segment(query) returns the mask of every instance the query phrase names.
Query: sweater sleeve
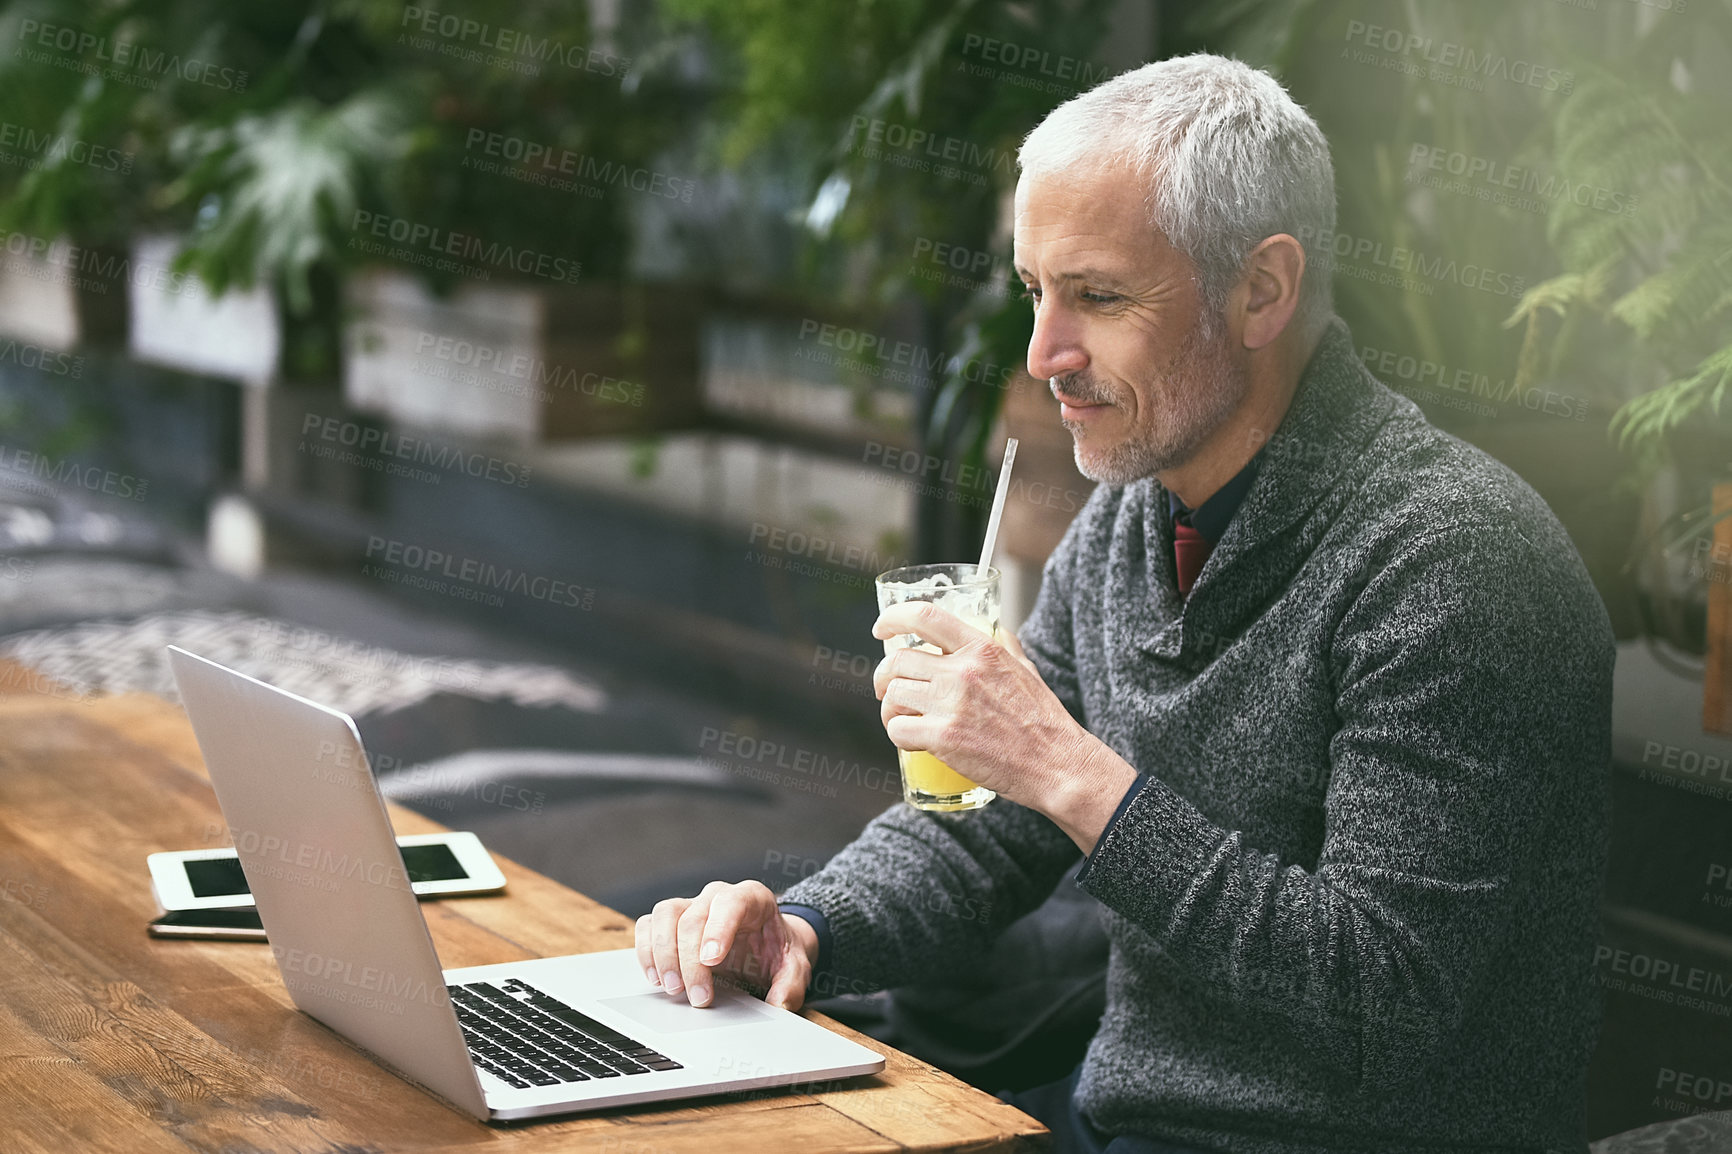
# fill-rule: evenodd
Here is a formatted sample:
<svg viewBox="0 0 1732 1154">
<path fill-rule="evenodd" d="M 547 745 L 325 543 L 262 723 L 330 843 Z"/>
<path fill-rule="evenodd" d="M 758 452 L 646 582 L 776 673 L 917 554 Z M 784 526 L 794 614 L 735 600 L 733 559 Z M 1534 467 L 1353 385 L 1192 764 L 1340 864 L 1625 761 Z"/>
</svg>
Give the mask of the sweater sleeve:
<svg viewBox="0 0 1732 1154">
<path fill-rule="evenodd" d="M 781 894 L 780 904 L 810 906 L 822 912 L 830 937 L 828 971 L 818 995 L 860 993 L 965 973 L 978 966 L 992 942 L 1005 927 L 1041 904 L 1080 855 L 1076 845 L 1044 815 L 1000 798 L 973 812 L 932 814 L 899 803 L 876 818 L 823 869 Z"/>
<path fill-rule="evenodd" d="M 1082 887 L 1148 934 L 1200 982 L 1249 1013 L 1279 1017 L 1326 1066 L 1370 1089 L 1405 1084 L 1445 1047 L 1476 985 L 1496 980 L 1491 963 L 1557 838 L 1571 836 L 1546 815 L 1571 811 L 1565 796 L 1604 769 L 1609 742 L 1612 641 L 1604 610 L 1578 566 L 1569 572 L 1507 525 L 1452 528 L 1419 538 L 1399 549 L 1345 608 L 1328 653 L 1340 726 L 1331 741 L 1323 848 L 1312 870 L 1259 851 L 1151 777 L 1102 834 Z"/>
</svg>

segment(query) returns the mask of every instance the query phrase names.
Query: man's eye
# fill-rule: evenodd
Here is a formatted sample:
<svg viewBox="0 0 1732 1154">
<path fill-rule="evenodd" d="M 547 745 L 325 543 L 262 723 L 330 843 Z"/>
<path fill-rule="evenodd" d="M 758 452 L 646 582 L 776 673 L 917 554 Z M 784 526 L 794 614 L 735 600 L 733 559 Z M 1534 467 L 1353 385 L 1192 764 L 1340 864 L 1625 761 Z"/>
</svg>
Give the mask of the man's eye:
<svg viewBox="0 0 1732 1154">
<path fill-rule="evenodd" d="M 1039 291 L 1025 284 L 1019 297 L 1025 301 L 1038 302 L 1039 298 Z"/>
<path fill-rule="evenodd" d="M 1119 299 L 1116 294 L 1098 293 L 1085 290 L 1078 295 L 1087 302 L 1100 304 L 1111 303 Z"/>
</svg>

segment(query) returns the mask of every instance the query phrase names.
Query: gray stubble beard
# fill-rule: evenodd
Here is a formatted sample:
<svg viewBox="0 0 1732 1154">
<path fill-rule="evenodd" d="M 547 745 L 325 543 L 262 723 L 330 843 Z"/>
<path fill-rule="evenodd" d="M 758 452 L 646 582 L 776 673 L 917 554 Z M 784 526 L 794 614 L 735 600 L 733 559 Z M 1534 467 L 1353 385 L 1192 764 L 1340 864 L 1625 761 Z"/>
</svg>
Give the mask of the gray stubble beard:
<svg viewBox="0 0 1732 1154">
<path fill-rule="evenodd" d="M 1107 451 L 1105 459 L 1086 466 L 1082 440 L 1073 442 L 1077 469 L 1088 479 L 1107 485 L 1125 485 L 1187 462 L 1200 446 L 1243 401 L 1249 389 L 1249 377 L 1228 355 L 1225 324 L 1205 307 L 1164 373 L 1160 400 L 1166 403 L 1165 419 L 1153 439 L 1129 439 Z M 1078 400 L 1105 400 L 1097 392 L 1077 394 Z M 1075 436 L 1083 422 L 1061 422 Z"/>
</svg>

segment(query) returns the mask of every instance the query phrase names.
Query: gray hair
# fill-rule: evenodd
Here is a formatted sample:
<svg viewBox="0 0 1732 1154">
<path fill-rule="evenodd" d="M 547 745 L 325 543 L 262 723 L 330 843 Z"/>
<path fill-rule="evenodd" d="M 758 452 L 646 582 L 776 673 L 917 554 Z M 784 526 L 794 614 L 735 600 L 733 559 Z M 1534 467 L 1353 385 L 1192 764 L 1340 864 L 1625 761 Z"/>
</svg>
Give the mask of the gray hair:
<svg viewBox="0 0 1732 1154">
<path fill-rule="evenodd" d="M 1151 224 L 1193 262 L 1201 295 L 1209 309 L 1220 315 L 1252 249 L 1266 237 L 1285 232 L 1299 241 L 1307 259 L 1295 316 L 1309 340 L 1320 334 L 1333 313 L 1328 243 L 1335 224 L 1334 174 L 1327 142 L 1315 121 L 1272 76 L 1234 59 L 1199 53 L 1149 64 L 1112 78 L 1060 105 L 1028 134 L 1017 157 L 1024 174 L 1047 175 L 1087 165 L 1120 166 L 1131 170 L 1147 187 Z"/>
</svg>

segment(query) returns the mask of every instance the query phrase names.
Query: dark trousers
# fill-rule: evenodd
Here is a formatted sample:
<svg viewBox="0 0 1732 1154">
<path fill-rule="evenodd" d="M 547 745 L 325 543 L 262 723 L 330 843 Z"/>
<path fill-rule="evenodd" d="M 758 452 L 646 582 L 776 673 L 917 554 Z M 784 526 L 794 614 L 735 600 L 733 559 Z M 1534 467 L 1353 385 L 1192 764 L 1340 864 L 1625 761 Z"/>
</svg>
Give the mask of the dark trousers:
<svg viewBox="0 0 1732 1154">
<path fill-rule="evenodd" d="M 1052 1154 L 1210 1154 L 1197 1148 L 1176 1146 L 1158 1140 L 1132 1135 L 1109 1136 L 1099 1131 L 1074 1106 L 1074 1097 L 1081 1064 L 1064 1079 L 1018 1092 L 1000 1092 L 998 1096 L 1039 1121 L 1053 1133 Z"/>
</svg>

